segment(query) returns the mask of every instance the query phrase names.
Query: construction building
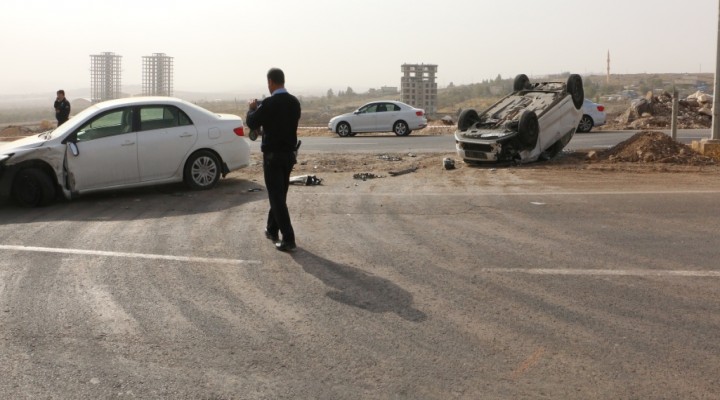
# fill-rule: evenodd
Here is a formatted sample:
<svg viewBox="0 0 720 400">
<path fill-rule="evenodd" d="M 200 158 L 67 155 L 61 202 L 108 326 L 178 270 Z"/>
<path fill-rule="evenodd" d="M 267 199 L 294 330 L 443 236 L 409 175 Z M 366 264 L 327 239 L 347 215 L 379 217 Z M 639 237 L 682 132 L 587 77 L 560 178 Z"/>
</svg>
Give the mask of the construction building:
<svg viewBox="0 0 720 400">
<path fill-rule="evenodd" d="M 429 64 L 402 64 L 402 70 L 403 76 L 401 80 L 401 101 L 417 108 L 424 109 L 426 113 L 433 114 L 437 112 L 437 85 L 436 81 L 437 65 Z"/>
<path fill-rule="evenodd" d="M 97 55 L 91 55 L 91 101 L 95 103 L 108 100 L 121 98 L 121 56 L 108 51 Z"/>
<path fill-rule="evenodd" d="M 142 94 L 149 96 L 173 96 L 173 57 L 170 57 L 163 53 L 154 53 L 150 56 L 143 56 L 142 85 Z"/>
</svg>

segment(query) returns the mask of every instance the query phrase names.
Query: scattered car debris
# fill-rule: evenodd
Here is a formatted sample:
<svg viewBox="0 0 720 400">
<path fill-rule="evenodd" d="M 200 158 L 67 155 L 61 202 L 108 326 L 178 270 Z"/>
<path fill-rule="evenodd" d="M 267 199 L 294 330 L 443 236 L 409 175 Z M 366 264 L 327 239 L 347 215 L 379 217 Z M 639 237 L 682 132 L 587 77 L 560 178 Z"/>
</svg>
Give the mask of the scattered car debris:
<svg viewBox="0 0 720 400">
<path fill-rule="evenodd" d="M 418 168 L 419 167 L 412 167 L 403 170 L 397 171 L 388 171 L 389 175 L 393 176 L 393 177 L 415 172 Z"/>
<path fill-rule="evenodd" d="M 368 179 L 383 178 L 384 176 L 373 174 L 375 173 L 364 172 L 362 173 L 357 173 L 353 175 L 354 179 L 366 181 Z"/>
<path fill-rule="evenodd" d="M 322 179 L 318 178 L 314 175 L 301 175 L 299 176 L 295 176 L 290 178 L 290 184 L 298 184 L 307 186 L 320 185 L 322 184 Z"/>
<path fill-rule="evenodd" d="M 259 192 L 263 190 L 260 188 L 251 188 L 247 190 L 249 191 L 247 192 Z"/>
<path fill-rule="evenodd" d="M 397 156 L 392 156 L 388 154 L 381 154 L 377 156 L 379 157 L 377 158 L 387 161 L 402 161 L 402 158 Z"/>
<path fill-rule="evenodd" d="M 408 153 L 407 156 L 413 158 L 417 157 L 417 155 L 413 153 Z"/>
<path fill-rule="evenodd" d="M 455 169 L 455 160 L 452 159 L 448 157 L 447 157 L 443 159 L 443 165 L 446 170 L 450 170 Z"/>
<path fill-rule="evenodd" d="M 445 125 L 454 125 L 455 123 L 455 122 L 451 116 L 447 115 L 440 119 L 440 121 Z"/>
</svg>

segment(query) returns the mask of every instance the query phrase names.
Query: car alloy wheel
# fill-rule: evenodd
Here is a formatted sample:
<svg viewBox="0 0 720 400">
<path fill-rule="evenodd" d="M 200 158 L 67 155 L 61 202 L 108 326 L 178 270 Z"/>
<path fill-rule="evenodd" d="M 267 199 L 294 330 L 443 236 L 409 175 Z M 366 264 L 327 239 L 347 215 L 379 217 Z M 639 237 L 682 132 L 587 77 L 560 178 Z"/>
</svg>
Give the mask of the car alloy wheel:
<svg viewBox="0 0 720 400">
<path fill-rule="evenodd" d="M 220 167 L 220 163 L 217 157 L 214 153 L 207 151 L 199 151 L 191 156 L 186 165 L 185 172 L 185 182 L 191 189 L 200 190 L 210 189 L 215 186 L 219 179 L 221 174 Z"/>
<path fill-rule="evenodd" d="M 584 115 L 581 120 L 578 127 L 577 131 L 583 133 L 590 132 L 593 126 L 593 122 L 590 116 Z"/>
<path fill-rule="evenodd" d="M 393 128 L 393 132 L 398 136 L 404 136 L 410 133 L 407 124 L 403 121 L 398 121 L 394 124 Z"/>
<path fill-rule="evenodd" d="M 350 135 L 351 133 L 351 129 L 349 124 L 345 122 L 341 122 L 337 127 L 336 132 L 337 130 L 338 135 L 342 137 L 346 137 Z"/>
</svg>

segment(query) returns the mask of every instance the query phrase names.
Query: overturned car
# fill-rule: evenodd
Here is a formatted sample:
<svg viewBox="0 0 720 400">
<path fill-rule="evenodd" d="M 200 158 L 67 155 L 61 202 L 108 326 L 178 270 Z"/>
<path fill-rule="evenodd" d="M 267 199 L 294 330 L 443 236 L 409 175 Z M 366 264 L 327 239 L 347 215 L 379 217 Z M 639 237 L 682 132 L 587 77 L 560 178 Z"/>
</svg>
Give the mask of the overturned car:
<svg viewBox="0 0 720 400">
<path fill-rule="evenodd" d="M 475 109 L 465 109 L 460 114 L 455 134 L 456 148 L 459 156 L 468 163 L 511 161 L 525 163 L 554 157 L 566 146 L 573 136 L 583 114 L 581 110 L 585 98 L 581 76 L 574 74 L 570 75 L 565 82 L 543 82 L 531 83 L 527 75 L 521 74 L 515 78 L 512 92 L 480 114 Z"/>
</svg>

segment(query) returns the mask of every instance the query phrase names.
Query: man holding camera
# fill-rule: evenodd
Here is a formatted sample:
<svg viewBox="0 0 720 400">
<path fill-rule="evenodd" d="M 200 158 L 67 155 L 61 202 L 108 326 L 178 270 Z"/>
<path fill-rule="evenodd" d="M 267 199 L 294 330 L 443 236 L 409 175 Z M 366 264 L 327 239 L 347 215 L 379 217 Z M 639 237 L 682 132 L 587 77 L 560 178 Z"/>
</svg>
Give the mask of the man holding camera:
<svg viewBox="0 0 720 400">
<path fill-rule="evenodd" d="M 249 110 L 246 120 L 247 126 L 251 129 L 263 128 L 261 150 L 263 154 L 263 164 L 264 178 L 268 194 L 270 205 L 265 233 L 266 237 L 274 241 L 277 250 L 284 251 L 293 251 L 296 247 L 295 236 L 286 202 L 290 175 L 296 161 L 297 139 L 297 128 L 301 113 L 301 107 L 297 98 L 287 92 L 284 86 L 285 80 L 283 71 L 277 68 L 271 68 L 267 74 L 268 89 L 272 96 L 263 100 L 261 104 L 256 99 L 249 102 Z"/>
</svg>

